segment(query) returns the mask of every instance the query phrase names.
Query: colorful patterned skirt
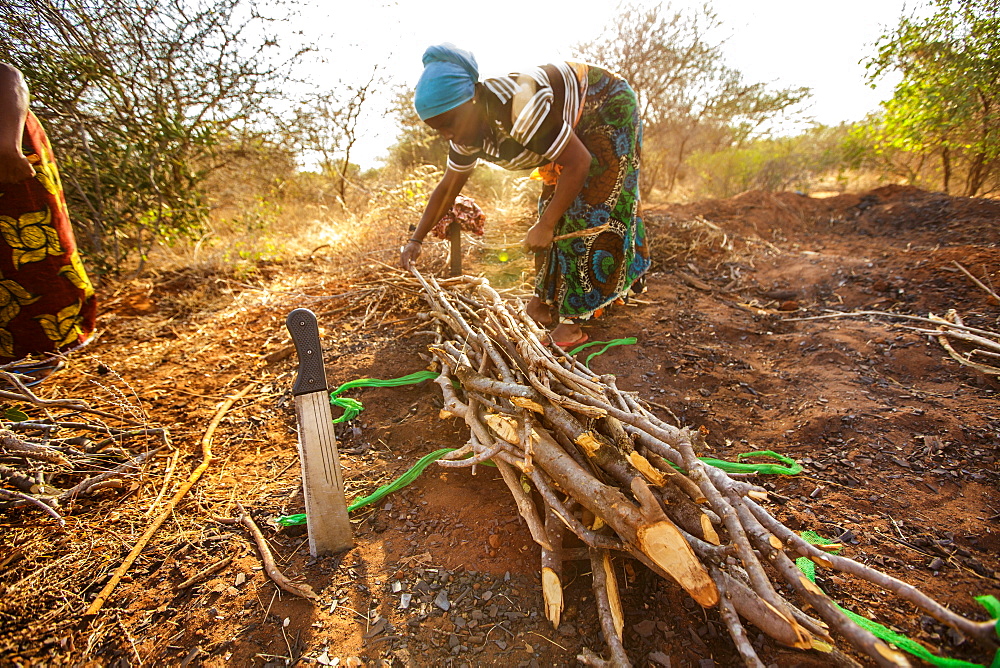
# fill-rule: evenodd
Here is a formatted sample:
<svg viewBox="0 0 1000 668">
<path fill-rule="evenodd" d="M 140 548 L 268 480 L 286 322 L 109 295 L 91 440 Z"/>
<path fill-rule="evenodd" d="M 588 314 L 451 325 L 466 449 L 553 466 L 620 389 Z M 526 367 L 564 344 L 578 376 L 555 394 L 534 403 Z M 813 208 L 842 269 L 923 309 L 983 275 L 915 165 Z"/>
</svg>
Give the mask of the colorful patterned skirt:
<svg viewBox="0 0 1000 668">
<path fill-rule="evenodd" d="M 67 351 L 85 343 L 94 327 L 96 311 L 94 291 L 78 253 L 59 176 L 48 140 L 38 120 L 29 112 L 24 131 L 23 152 L 36 170 L 36 177 L 17 183 L 0 185 L 0 364 L 32 355 Z"/>
<path fill-rule="evenodd" d="M 600 68 L 589 66 L 588 85 L 581 116 L 574 131 L 592 155 L 591 166 L 582 191 L 568 209 L 555 229 L 555 240 L 541 260 L 534 293 L 544 302 L 557 308 L 560 322 L 577 322 L 601 315 L 605 307 L 641 290 L 641 277 L 649 270 L 650 262 L 645 230 L 640 211 L 639 174 L 642 134 L 636 95 L 627 82 Z M 545 188 L 538 205 L 540 214 L 551 198 L 553 188 Z"/>
</svg>

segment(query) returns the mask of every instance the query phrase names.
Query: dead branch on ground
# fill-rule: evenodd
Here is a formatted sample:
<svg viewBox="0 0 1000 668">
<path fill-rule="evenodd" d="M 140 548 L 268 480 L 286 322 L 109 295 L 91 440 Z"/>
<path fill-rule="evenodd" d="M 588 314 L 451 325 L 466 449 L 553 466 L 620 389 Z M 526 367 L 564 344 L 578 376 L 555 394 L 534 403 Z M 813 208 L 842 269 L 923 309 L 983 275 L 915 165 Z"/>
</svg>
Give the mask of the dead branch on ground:
<svg viewBox="0 0 1000 668">
<path fill-rule="evenodd" d="M 297 584 L 288 579 L 280 570 L 275 563 L 267 542 L 257 525 L 246 511 L 242 505 L 238 504 L 240 515 L 237 521 L 251 534 L 258 549 L 265 572 L 275 585 L 284 591 L 308 600 L 315 601 L 319 598 L 313 589 L 307 584 Z"/>
<path fill-rule="evenodd" d="M 89 616 L 99 612 L 108 598 L 149 541 L 152 536 L 172 513 L 177 504 L 198 480 L 211 463 L 212 459 L 211 445 L 214 432 L 229 409 L 255 386 L 250 384 L 235 394 L 225 399 L 219 407 L 201 441 L 203 460 L 194 470 L 186 481 L 179 488 L 160 514 L 147 527 L 121 565 L 116 569 L 111 578 L 94 600 L 84 614 Z"/>
<path fill-rule="evenodd" d="M 151 428 L 114 428 L 102 421 L 84 422 L 80 415 L 111 415 L 92 408 L 81 400 L 68 398 L 53 400 L 42 399 L 25 387 L 15 375 L 3 372 L 0 376 L 8 380 L 13 389 L 0 392 L 0 398 L 26 403 L 44 411 L 45 418 L 2 422 L 0 428 L 0 484 L 14 489 L 0 488 L 0 509 L 27 507 L 39 508 L 63 524 L 63 515 L 73 508 L 62 509 L 61 504 L 74 502 L 78 497 L 114 487 L 133 490 L 133 479 L 153 456 L 170 444 L 166 430 Z M 103 440 L 95 441 L 90 436 L 96 433 L 103 435 Z M 8 420 L 19 411 L 7 411 Z M 63 416 L 54 416 L 53 411 L 66 412 Z"/>
<path fill-rule="evenodd" d="M 927 323 L 937 328 L 931 329 L 913 326 L 903 326 L 907 329 L 927 335 L 940 344 L 953 360 L 961 364 L 977 370 L 988 375 L 1000 375 L 1000 367 L 986 364 L 973 360 L 974 356 L 984 357 L 992 359 L 1000 359 L 1000 332 L 965 325 L 961 317 L 955 309 L 949 309 L 943 318 L 930 312 L 926 317 L 880 311 L 835 312 L 817 316 L 783 319 L 788 322 L 795 322 L 845 317 L 878 316 L 893 319 Z M 966 350 L 958 351 L 952 343 L 961 342 Z"/>
</svg>

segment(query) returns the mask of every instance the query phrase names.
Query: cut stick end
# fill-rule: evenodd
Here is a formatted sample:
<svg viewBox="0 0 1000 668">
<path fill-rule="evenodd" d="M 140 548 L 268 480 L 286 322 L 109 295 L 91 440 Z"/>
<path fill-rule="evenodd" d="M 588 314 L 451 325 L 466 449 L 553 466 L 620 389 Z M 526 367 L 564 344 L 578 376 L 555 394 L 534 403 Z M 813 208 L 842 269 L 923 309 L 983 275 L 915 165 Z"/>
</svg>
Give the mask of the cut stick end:
<svg viewBox="0 0 1000 668">
<path fill-rule="evenodd" d="M 831 569 L 834 567 L 832 562 L 828 559 L 817 555 L 810 556 L 810 558 L 814 563 L 824 568 Z"/>
<path fill-rule="evenodd" d="M 704 607 L 713 607 L 719 604 L 719 592 L 704 565 L 700 562 L 690 546 L 673 523 L 667 519 L 654 524 L 638 527 L 637 536 L 640 549 L 661 568 L 677 581 L 694 600 Z"/>
<path fill-rule="evenodd" d="M 881 656 L 892 663 L 892 664 L 901 668 L 910 668 L 911 665 L 907 658 L 901 653 L 893 649 L 883 642 L 881 641 L 876 641 L 874 648 Z"/>
<path fill-rule="evenodd" d="M 648 482 L 656 487 L 663 487 L 666 483 L 666 478 L 661 472 L 654 468 L 650 462 L 638 452 L 633 451 L 628 454 L 627 458 L 634 468 L 639 471 Z"/>
<path fill-rule="evenodd" d="M 709 518 L 706 514 L 702 513 L 699 519 L 704 539 L 710 543 L 717 546 L 721 545 L 721 540 L 714 526 Z"/>
<path fill-rule="evenodd" d="M 624 617 L 617 580 L 611 558 L 610 554 L 605 552 L 603 556 L 603 568 L 605 572 L 605 581 L 608 600 L 610 610 L 614 627 L 619 640 L 623 639 Z"/>
<path fill-rule="evenodd" d="M 542 588 L 547 620 L 551 622 L 554 629 L 559 627 L 564 604 L 563 591 L 560 578 L 553 569 L 547 567 L 543 567 L 542 572 Z"/>
</svg>

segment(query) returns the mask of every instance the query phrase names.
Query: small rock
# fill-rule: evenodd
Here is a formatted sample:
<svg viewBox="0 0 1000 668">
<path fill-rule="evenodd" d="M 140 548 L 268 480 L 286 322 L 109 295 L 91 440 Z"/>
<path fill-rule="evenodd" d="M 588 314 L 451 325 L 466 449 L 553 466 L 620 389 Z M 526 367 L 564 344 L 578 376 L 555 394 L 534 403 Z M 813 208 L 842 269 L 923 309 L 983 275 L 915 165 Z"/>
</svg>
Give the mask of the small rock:
<svg viewBox="0 0 1000 668">
<path fill-rule="evenodd" d="M 481 597 L 483 601 L 489 601 L 493 596 L 493 592 L 488 590 L 487 591 L 483 593 L 482 597 Z"/>
<path fill-rule="evenodd" d="M 446 612 L 450 609 L 451 605 L 447 595 L 447 591 L 442 589 L 437 595 L 434 600 L 434 603 L 437 607 Z"/>
<path fill-rule="evenodd" d="M 929 563 L 929 568 L 933 571 L 939 571 L 944 567 L 944 562 L 940 557 L 936 557 Z"/>
<path fill-rule="evenodd" d="M 501 649 L 499 650 L 506 650 L 507 646 L 507 643 L 502 640 L 498 639 L 494 641 L 496 645 Z"/>
<path fill-rule="evenodd" d="M 384 618 L 380 618 L 377 622 L 370 627 L 363 637 L 366 639 L 372 638 L 380 634 L 385 631 L 388 621 Z"/>
<path fill-rule="evenodd" d="M 245 573 L 240 572 L 242 573 L 238 573 L 235 579 L 235 586 L 238 587 L 242 585 L 246 581 L 246 577 Z"/>
<path fill-rule="evenodd" d="M 412 594 L 408 593 L 404 593 L 400 597 L 399 609 L 407 609 L 409 606 L 412 598 Z"/>
<path fill-rule="evenodd" d="M 402 583 L 398 581 L 393 581 L 391 584 L 391 589 L 392 593 L 399 593 L 402 589 Z"/>
<path fill-rule="evenodd" d="M 837 539 L 837 542 L 846 543 L 852 543 L 856 542 L 857 538 L 853 531 L 849 530 L 840 535 Z"/>
<path fill-rule="evenodd" d="M 655 621 L 648 619 L 633 625 L 633 630 L 639 635 L 644 638 L 648 638 L 652 636 L 656 627 Z"/>
<path fill-rule="evenodd" d="M 577 635 L 577 630 L 572 624 L 564 622 L 559 626 L 557 631 L 560 636 L 567 637 L 571 637 Z"/>
<path fill-rule="evenodd" d="M 649 654 L 647 658 L 649 661 L 665 668 L 672 668 L 671 657 L 660 651 L 656 651 Z"/>
</svg>

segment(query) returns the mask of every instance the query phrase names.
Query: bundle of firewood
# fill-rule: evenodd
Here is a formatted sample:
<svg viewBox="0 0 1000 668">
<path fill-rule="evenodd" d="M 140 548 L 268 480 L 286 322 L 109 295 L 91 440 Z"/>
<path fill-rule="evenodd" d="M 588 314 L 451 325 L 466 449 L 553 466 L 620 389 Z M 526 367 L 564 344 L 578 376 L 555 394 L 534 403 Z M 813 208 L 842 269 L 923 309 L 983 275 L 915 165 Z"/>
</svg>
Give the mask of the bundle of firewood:
<svg viewBox="0 0 1000 668">
<path fill-rule="evenodd" d="M 557 627 L 563 606 L 561 576 L 563 562 L 583 556 L 591 560 L 597 609 L 610 658 L 606 660 L 589 651 L 578 657 L 588 665 L 630 665 L 622 640 L 623 621 L 611 553 L 626 553 L 678 584 L 703 607 L 717 607 L 743 660 L 750 666 L 762 666 L 743 626 L 747 621 L 780 643 L 797 648 L 836 652 L 834 635 L 847 640 L 857 651 L 884 666 L 909 666 L 908 658 L 856 624 L 794 564 L 795 558 L 806 557 L 820 567 L 850 574 L 884 588 L 992 651 L 998 645 L 994 621 L 977 622 L 960 616 L 902 581 L 811 544 L 781 523 L 765 507 L 768 491 L 702 462 L 696 454 L 706 446 L 701 432 L 661 420 L 634 394 L 617 389 L 613 375 L 599 376 L 550 343 L 517 302 L 504 300 L 485 279 L 465 277 L 441 280 L 414 273 L 424 290 L 434 328 L 430 351 L 441 370 L 438 383 L 444 396 L 443 417 L 462 417 L 470 429 L 469 442 L 439 462 L 446 466 L 472 466 L 491 460 L 497 465 L 534 540 L 541 546 L 541 578 L 547 616 Z M 786 582 L 797 594 L 795 602 L 778 593 L 774 582 Z M 568 531 L 576 535 L 586 548 L 563 548 Z"/>
</svg>

